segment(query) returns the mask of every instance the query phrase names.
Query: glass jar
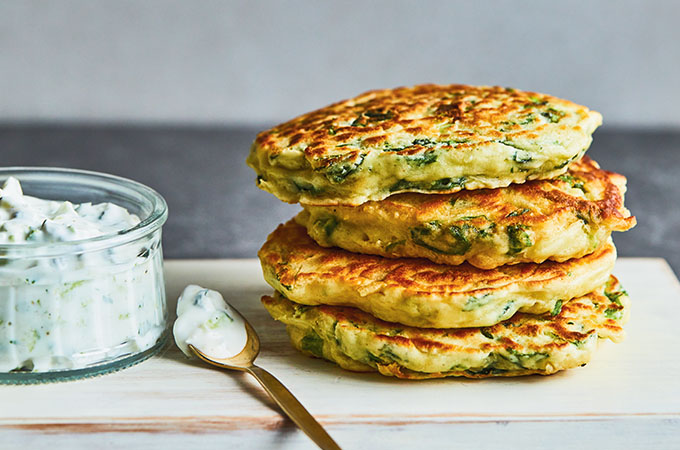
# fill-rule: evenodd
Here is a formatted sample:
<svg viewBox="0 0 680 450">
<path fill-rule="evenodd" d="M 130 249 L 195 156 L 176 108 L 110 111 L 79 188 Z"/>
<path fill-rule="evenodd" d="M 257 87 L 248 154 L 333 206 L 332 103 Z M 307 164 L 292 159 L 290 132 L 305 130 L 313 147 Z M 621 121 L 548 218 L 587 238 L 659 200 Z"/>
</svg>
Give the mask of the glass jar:
<svg viewBox="0 0 680 450">
<path fill-rule="evenodd" d="M 92 172 L 68 169 L 30 168 L 0 168 L 0 185 L 9 177 L 18 178 L 26 195 L 42 199 L 83 203 L 114 203 L 140 218 L 140 223 L 127 229 L 93 238 L 67 242 L 0 244 L 0 383 L 22 384 L 72 379 L 96 375 L 120 369 L 148 358 L 162 346 L 166 334 L 167 314 L 162 261 L 161 230 L 167 216 L 167 204 L 157 192 L 139 183 L 123 178 Z"/>
</svg>

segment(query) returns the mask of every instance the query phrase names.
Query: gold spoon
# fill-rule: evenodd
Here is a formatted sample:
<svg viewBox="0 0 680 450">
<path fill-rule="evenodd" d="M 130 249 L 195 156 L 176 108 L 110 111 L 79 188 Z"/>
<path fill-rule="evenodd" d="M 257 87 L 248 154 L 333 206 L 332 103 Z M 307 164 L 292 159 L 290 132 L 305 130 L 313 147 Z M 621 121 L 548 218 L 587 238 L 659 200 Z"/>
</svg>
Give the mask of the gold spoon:
<svg viewBox="0 0 680 450">
<path fill-rule="evenodd" d="M 316 443 L 322 450 L 341 450 L 337 444 L 314 418 L 283 384 L 271 374 L 253 363 L 259 353 L 260 347 L 259 337 L 247 320 L 242 315 L 247 333 L 247 341 L 243 350 L 238 354 L 230 358 L 218 359 L 205 354 L 190 344 L 188 346 L 197 357 L 211 365 L 232 370 L 244 371 L 254 376 L 257 380 L 292 421 Z"/>
</svg>

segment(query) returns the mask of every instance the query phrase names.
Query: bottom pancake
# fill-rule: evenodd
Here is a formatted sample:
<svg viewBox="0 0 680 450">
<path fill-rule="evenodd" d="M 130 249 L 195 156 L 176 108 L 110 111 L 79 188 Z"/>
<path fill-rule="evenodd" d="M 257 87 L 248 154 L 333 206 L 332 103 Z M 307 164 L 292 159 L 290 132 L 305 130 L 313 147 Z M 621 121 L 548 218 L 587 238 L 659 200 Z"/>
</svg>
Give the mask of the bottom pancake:
<svg viewBox="0 0 680 450">
<path fill-rule="evenodd" d="M 619 343 L 624 337 L 623 324 L 628 320 L 630 300 L 616 278 L 612 276 L 607 283 L 592 293 L 572 300 L 562 306 L 555 314 L 534 315 L 519 313 L 507 320 L 490 327 L 447 329 L 417 328 L 380 320 L 365 312 L 351 307 L 301 305 L 290 301 L 277 292 L 274 297 L 264 296 L 262 302 L 273 318 L 286 324 L 292 344 L 303 353 L 333 361 L 343 368 L 354 371 L 377 371 L 384 375 L 410 379 L 438 378 L 452 376 L 475 378 L 537 374 L 547 375 L 563 370 L 583 365 L 590 361 L 600 338 L 607 338 Z"/>
</svg>

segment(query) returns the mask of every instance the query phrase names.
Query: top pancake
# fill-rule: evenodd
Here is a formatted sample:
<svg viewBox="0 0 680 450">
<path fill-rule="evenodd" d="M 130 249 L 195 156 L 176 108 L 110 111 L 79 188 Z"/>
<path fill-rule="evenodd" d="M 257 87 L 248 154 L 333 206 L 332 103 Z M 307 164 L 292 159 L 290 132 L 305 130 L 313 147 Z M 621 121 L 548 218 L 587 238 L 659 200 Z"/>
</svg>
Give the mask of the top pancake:
<svg viewBox="0 0 680 450">
<path fill-rule="evenodd" d="M 450 193 L 465 189 L 495 188 L 532 179 L 554 178 L 564 172 L 570 162 L 579 159 L 590 145 L 592 132 L 602 123 L 600 114 L 574 103 L 543 94 L 498 87 L 480 87 L 461 85 L 422 85 L 388 90 L 372 91 L 301 116 L 259 134 L 253 145 L 247 162 L 257 173 L 258 186 L 286 202 L 325 205 L 342 204 L 357 205 L 369 200 L 380 200 L 398 192 Z"/>
</svg>

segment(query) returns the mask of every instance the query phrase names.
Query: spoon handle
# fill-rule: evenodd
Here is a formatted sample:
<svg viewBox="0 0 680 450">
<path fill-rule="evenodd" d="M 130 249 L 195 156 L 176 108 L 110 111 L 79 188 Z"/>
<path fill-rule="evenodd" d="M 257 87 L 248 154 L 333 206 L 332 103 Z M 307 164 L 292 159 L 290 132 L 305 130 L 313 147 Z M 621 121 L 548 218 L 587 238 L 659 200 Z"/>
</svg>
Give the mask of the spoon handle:
<svg viewBox="0 0 680 450">
<path fill-rule="evenodd" d="M 304 432 L 323 450 L 341 450 L 337 444 L 314 418 L 304 407 L 282 383 L 267 371 L 257 366 L 253 365 L 245 369 L 248 373 L 252 374 L 294 423 Z"/>
</svg>

